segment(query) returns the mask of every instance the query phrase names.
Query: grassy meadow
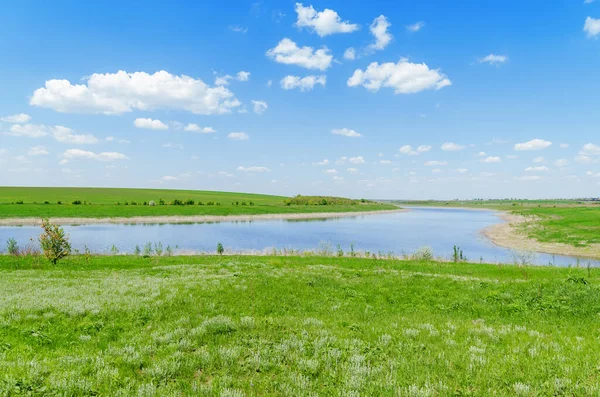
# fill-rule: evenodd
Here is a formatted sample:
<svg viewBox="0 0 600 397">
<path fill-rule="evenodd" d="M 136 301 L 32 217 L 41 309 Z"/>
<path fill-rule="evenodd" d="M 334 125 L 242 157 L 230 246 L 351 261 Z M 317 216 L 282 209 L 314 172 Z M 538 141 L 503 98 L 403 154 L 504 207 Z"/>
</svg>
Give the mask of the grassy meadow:
<svg viewBox="0 0 600 397">
<path fill-rule="evenodd" d="M 207 215 L 242 215 L 265 214 L 368 211 L 374 210 L 397 209 L 394 205 L 335 198 L 323 198 L 305 203 L 301 200 L 290 201 L 288 197 L 255 194 L 186 190 L 95 188 L 56 188 L 34 187 L 0 187 L 0 218 L 63 217 L 97 218 L 110 217 Z M 155 206 L 147 205 L 154 200 Z M 162 199 L 165 205 L 160 205 Z"/>
<path fill-rule="evenodd" d="M 73 256 L 53 267 L 39 257 L 0 257 L 0 395 L 223 396 L 431 396 L 444 395 L 481 396 L 598 395 L 600 391 L 600 327 L 600 269 L 551 268 L 327 257 L 260 257 L 212 256 L 190 257 Z"/>
<path fill-rule="evenodd" d="M 527 217 L 530 220 L 517 226 L 524 236 L 546 243 L 561 243 L 579 247 L 585 247 L 595 244 L 600 244 L 600 202 L 587 202 L 576 200 L 488 200 L 484 201 L 409 201 L 397 202 L 401 205 L 438 206 L 466 208 L 479 208 L 499 210 Z"/>
</svg>

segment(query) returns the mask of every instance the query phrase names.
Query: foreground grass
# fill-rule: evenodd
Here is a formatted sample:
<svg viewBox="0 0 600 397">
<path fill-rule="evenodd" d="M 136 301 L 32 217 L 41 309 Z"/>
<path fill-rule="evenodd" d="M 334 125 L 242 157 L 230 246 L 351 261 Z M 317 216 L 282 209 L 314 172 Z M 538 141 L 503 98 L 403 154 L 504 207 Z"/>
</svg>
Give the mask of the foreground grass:
<svg viewBox="0 0 600 397">
<path fill-rule="evenodd" d="M 279 395 L 290 396 L 331 395 L 343 396 L 400 395 L 597 395 L 600 391 L 599 359 L 600 269 L 564 269 L 339 258 L 301 257 L 73 257 L 54 269 L 38 258 L 1 257 L 0 276 L 3 281 L 0 291 L 0 395 L 186 395 L 229 396 Z"/>
<path fill-rule="evenodd" d="M 183 190 L 96 188 L 56 188 L 34 187 L 0 187 L 0 218 L 79 217 L 88 218 L 151 216 L 219 215 L 246 215 L 296 213 L 347 212 L 398 209 L 393 205 L 368 202 L 355 205 L 287 205 L 285 201 L 287 197 L 241 193 Z M 157 205 L 161 199 L 168 203 L 174 200 L 193 200 L 195 205 L 164 205 L 148 206 L 143 204 L 154 200 Z M 79 201 L 83 204 L 73 205 L 73 201 Z M 133 201 L 137 205 L 130 205 Z M 200 201 L 204 205 L 197 205 Z"/>
</svg>

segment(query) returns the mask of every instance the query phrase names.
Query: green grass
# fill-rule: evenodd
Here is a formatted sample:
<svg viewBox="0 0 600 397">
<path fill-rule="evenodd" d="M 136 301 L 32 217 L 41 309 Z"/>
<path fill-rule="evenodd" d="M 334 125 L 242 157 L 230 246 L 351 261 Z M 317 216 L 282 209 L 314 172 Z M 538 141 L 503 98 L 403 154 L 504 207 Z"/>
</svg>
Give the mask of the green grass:
<svg viewBox="0 0 600 397">
<path fill-rule="evenodd" d="M 599 361 L 600 270 L 502 266 L 344 258 L 298 257 L 90 257 L 72 257 L 53 268 L 38 258 L 0 256 L 0 395 L 144 395 L 169 396 L 192 395 L 223 396 L 381 396 L 598 395 L 600 391 Z"/>
<path fill-rule="evenodd" d="M 562 243 L 577 247 L 587 247 L 594 244 L 600 244 L 600 202 L 585 202 L 574 200 L 489 200 L 485 201 L 404 201 L 397 203 L 403 205 L 438 206 L 466 208 L 484 208 L 505 211 L 519 215 L 530 217 L 531 221 L 521 224 L 519 227 L 523 234 L 528 237 L 544 243 Z"/>
<path fill-rule="evenodd" d="M 313 205 L 285 205 L 286 197 L 254 194 L 205 191 L 180 190 L 96 188 L 49 188 L 27 187 L 0 187 L 0 218 L 51 217 L 79 217 L 88 218 L 184 215 L 225 215 L 330 212 L 345 212 L 396 209 L 396 206 L 370 202 L 357 204 Z M 167 205 L 145 206 L 141 203 L 153 201 L 158 205 L 160 198 L 169 203 L 176 199 L 183 201 L 190 199 L 195 201 L 195 205 Z M 205 204 L 209 202 L 218 203 L 220 205 L 197 205 L 199 201 Z M 71 204 L 77 200 L 87 204 L 75 205 Z M 138 205 L 130 205 L 133 200 Z M 16 204 L 22 200 L 23 204 Z M 56 204 L 59 200 L 62 204 Z"/>
</svg>

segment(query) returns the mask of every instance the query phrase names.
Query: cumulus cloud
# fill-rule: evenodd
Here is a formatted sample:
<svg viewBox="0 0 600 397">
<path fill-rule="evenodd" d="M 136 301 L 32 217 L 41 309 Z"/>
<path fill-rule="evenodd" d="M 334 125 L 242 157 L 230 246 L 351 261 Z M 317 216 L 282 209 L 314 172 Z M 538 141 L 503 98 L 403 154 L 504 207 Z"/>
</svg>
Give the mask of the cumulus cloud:
<svg viewBox="0 0 600 397">
<path fill-rule="evenodd" d="M 527 167 L 525 170 L 525 172 L 545 172 L 549 171 L 549 168 L 545 166 L 537 166 L 533 167 Z"/>
<path fill-rule="evenodd" d="M 347 168 L 347 170 L 346 171 L 353 174 L 357 173 L 360 171 L 356 168 L 354 168 L 350 167 L 352 168 Z"/>
<path fill-rule="evenodd" d="M 365 162 L 364 158 L 361 156 L 356 156 L 358 157 L 353 157 L 348 159 L 348 162 L 352 164 L 364 164 Z"/>
<path fill-rule="evenodd" d="M 397 63 L 392 62 L 380 64 L 376 62 L 371 63 L 364 71 L 360 69 L 355 70 L 353 76 L 348 79 L 347 84 L 350 87 L 362 86 L 371 91 L 376 92 L 382 87 L 388 87 L 393 89 L 396 94 L 406 94 L 417 93 L 429 89 L 433 89 L 438 90 L 444 87 L 451 85 L 451 81 L 445 75 L 434 69 L 430 69 L 425 63 L 421 64 L 411 63 L 406 59 L 402 59 Z"/>
<path fill-rule="evenodd" d="M 508 57 L 504 55 L 496 55 L 492 53 L 478 60 L 479 63 L 487 63 L 491 65 L 499 65 L 504 63 L 508 61 Z"/>
<path fill-rule="evenodd" d="M 465 146 L 453 143 L 444 143 L 441 147 L 442 150 L 445 151 L 459 151 L 464 149 L 465 147 Z"/>
<path fill-rule="evenodd" d="M 496 156 L 490 156 L 481 160 L 482 163 L 488 163 L 486 164 L 493 163 L 497 163 L 501 162 L 501 158 Z"/>
<path fill-rule="evenodd" d="M 129 73 L 125 71 L 119 71 L 115 73 L 99 74 L 95 73 L 88 77 L 85 84 L 72 84 L 67 80 L 48 80 L 42 88 L 35 90 L 30 100 L 31 105 L 47 108 L 66 113 L 82 113 L 121 114 L 137 110 L 149 111 L 159 109 L 185 110 L 197 114 L 207 115 L 229 113 L 232 109 L 241 105 L 232 92 L 222 86 L 212 87 L 200 80 L 185 75 L 177 76 L 162 70 L 151 75 L 145 72 Z"/>
<path fill-rule="evenodd" d="M 336 174 L 339 172 L 335 169 L 329 169 L 322 172 L 325 172 L 323 173 L 330 174 Z"/>
<path fill-rule="evenodd" d="M 161 183 L 162 182 L 166 182 L 177 181 L 180 179 L 177 177 L 168 175 L 160 178 Z"/>
<path fill-rule="evenodd" d="M 554 162 L 554 163 L 557 167 L 561 168 L 567 166 L 569 164 L 567 160 L 565 159 L 559 159 Z"/>
<path fill-rule="evenodd" d="M 9 123 L 14 124 L 24 124 L 30 121 L 31 117 L 28 115 L 24 113 L 18 113 L 20 114 L 9 115 L 11 116 L 0 117 L 0 121 Z"/>
<path fill-rule="evenodd" d="M 164 144 L 163 143 L 162 147 L 167 148 L 183 150 L 184 149 L 184 145 L 182 144 L 180 144 L 169 142 Z"/>
<path fill-rule="evenodd" d="M 331 162 L 327 159 L 323 159 L 325 160 L 318 162 L 312 164 L 319 166 L 324 166 L 329 164 Z"/>
<path fill-rule="evenodd" d="M 540 157 L 542 156 L 538 157 L 537 157 L 533 159 L 533 162 L 536 163 L 541 163 L 545 161 L 544 157 Z"/>
<path fill-rule="evenodd" d="M 321 37 L 338 33 L 350 33 L 359 29 L 358 24 L 353 24 L 347 21 L 342 21 L 340 16 L 334 10 L 328 9 L 318 12 L 312 6 L 304 7 L 302 3 L 296 3 L 295 8 L 297 15 L 297 19 L 296 26 L 300 28 L 304 27 L 316 33 Z"/>
<path fill-rule="evenodd" d="M 361 137 L 362 135 L 356 131 L 351 129 L 345 128 L 341 128 L 343 129 L 334 129 L 330 132 L 335 135 L 339 135 L 349 137 Z"/>
<path fill-rule="evenodd" d="M 325 70 L 330 67 L 333 57 L 330 53 L 329 49 L 325 47 L 317 50 L 309 46 L 298 47 L 296 43 L 288 38 L 284 38 L 279 42 L 277 46 L 267 51 L 266 55 L 276 62 L 284 64 L 295 65 L 308 69 L 312 69 Z"/>
<path fill-rule="evenodd" d="M 54 139 L 62 143 L 75 144 L 96 144 L 99 140 L 92 135 L 76 134 L 72 129 L 62 126 L 55 126 L 50 128 Z"/>
<path fill-rule="evenodd" d="M 68 149 L 63 153 L 62 157 L 67 160 L 88 159 L 108 162 L 109 161 L 126 160 L 130 159 L 125 155 L 117 152 L 105 152 L 97 153 L 89 151 L 78 149 Z"/>
<path fill-rule="evenodd" d="M 244 172 L 257 173 L 268 172 L 272 171 L 268 168 L 263 166 L 252 166 L 246 167 L 242 166 L 237 166 L 237 171 Z"/>
<path fill-rule="evenodd" d="M 168 125 L 157 119 L 145 118 L 137 118 L 134 122 L 134 126 L 137 128 L 150 129 L 161 130 L 165 130 L 169 128 Z"/>
<path fill-rule="evenodd" d="M 370 27 L 371 34 L 375 37 L 375 43 L 368 46 L 368 49 L 373 51 L 376 50 L 383 50 L 391 41 L 393 37 L 388 31 L 388 29 L 391 25 L 387 19 L 384 15 L 380 15 L 379 17 L 375 18 Z"/>
<path fill-rule="evenodd" d="M 403 145 L 399 150 L 400 153 L 406 155 L 418 155 L 419 153 L 418 151 L 414 151 L 411 145 Z"/>
<path fill-rule="evenodd" d="M 32 156 L 48 155 L 49 153 L 45 147 L 43 146 L 35 146 L 31 148 L 30 148 L 27 155 Z"/>
<path fill-rule="evenodd" d="M 585 21 L 584 27 L 583 29 L 587 34 L 588 37 L 593 38 L 599 35 L 600 35 L 600 19 L 595 19 L 591 17 L 587 17 Z"/>
<path fill-rule="evenodd" d="M 244 82 L 249 80 L 251 73 L 246 71 L 241 71 L 236 74 L 236 78 L 239 82 L 240 81 Z"/>
<path fill-rule="evenodd" d="M 409 25 L 406 26 L 406 29 L 410 32 L 417 32 L 421 30 L 425 25 L 426 24 L 422 21 L 420 21 L 413 24 Z"/>
<path fill-rule="evenodd" d="M 544 139 L 533 139 L 533 140 L 523 143 L 519 143 L 514 146 L 514 150 L 521 151 L 530 151 L 546 149 L 552 145 L 552 142 L 543 140 Z"/>
<path fill-rule="evenodd" d="M 217 131 L 211 127 L 201 127 L 197 124 L 193 123 L 189 123 L 184 127 L 184 131 L 200 133 L 206 134 L 207 133 L 214 133 Z"/>
<path fill-rule="evenodd" d="M 299 88 L 301 92 L 308 91 L 313 89 L 315 85 L 319 84 L 324 87 L 326 84 L 326 76 L 323 75 L 319 76 L 311 75 L 301 78 L 298 76 L 287 75 L 280 82 L 282 89 L 289 90 Z"/>
<path fill-rule="evenodd" d="M 226 136 L 230 139 L 237 140 L 249 140 L 249 136 L 247 133 L 243 132 L 231 132 L 233 133 L 230 133 Z"/>
<path fill-rule="evenodd" d="M 257 114 L 263 114 L 268 108 L 268 104 L 264 101 L 256 100 L 252 100 L 253 107 L 253 111 Z"/>
<path fill-rule="evenodd" d="M 419 145 L 421 146 L 417 147 L 417 152 L 422 153 L 430 151 L 432 148 L 431 146 L 427 145 Z"/>
<path fill-rule="evenodd" d="M 600 146 L 590 143 L 586 144 L 585 144 L 579 154 L 585 156 L 600 156 Z"/>
<path fill-rule="evenodd" d="M 352 47 L 350 47 L 346 49 L 343 55 L 344 59 L 348 60 L 352 60 L 356 59 L 356 52 L 354 48 Z"/>
<path fill-rule="evenodd" d="M 38 138 L 43 137 L 49 135 L 49 129 L 46 125 L 41 125 L 28 124 L 22 125 L 16 124 L 11 126 L 9 130 L 4 134 L 12 136 L 21 137 Z"/>
<path fill-rule="evenodd" d="M 423 164 L 426 166 L 444 166 L 448 164 L 448 162 L 444 161 L 428 161 Z"/>
</svg>

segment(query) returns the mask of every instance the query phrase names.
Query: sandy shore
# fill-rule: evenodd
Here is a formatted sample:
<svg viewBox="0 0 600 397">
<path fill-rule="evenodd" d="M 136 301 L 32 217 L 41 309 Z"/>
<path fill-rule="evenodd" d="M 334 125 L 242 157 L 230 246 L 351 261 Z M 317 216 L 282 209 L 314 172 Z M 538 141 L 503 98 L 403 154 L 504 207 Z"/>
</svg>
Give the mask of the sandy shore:
<svg viewBox="0 0 600 397">
<path fill-rule="evenodd" d="M 559 243 L 552 243 L 540 242 L 534 239 L 529 238 L 518 228 L 522 224 L 533 220 L 523 216 L 506 213 L 498 214 L 505 222 L 484 229 L 482 233 L 496 245 L 516 250 L 535 252 L 578 257 L 600 259 L 600 245 L 593 245 L 586 247 L 575 247 L 570 245 Z"/>
<path fill-rule="evenodd" d="M 211 215 L 185 216 L 148 216 L 126 217 L 100 218 L 50 218 L 51 223 L 66 225 L 105 224 L 167 224 L 190 223 L 202 223 L 236 221 L 271 220 L 287 220 L 320 219 L 361 216 L 368 215 L 393 213 L 409 211 L 406 209 L 399 209 L 395 210 L 391 210 L 326 213 L 293 213 L 271 214 L 249 215 L 227 215 L 223 216 Z M 5 219 L 0 219 L 0 226 L 36 226 L 41 225 L 41 219 L 37 218 L 7 218 Z"/>
</svg>

